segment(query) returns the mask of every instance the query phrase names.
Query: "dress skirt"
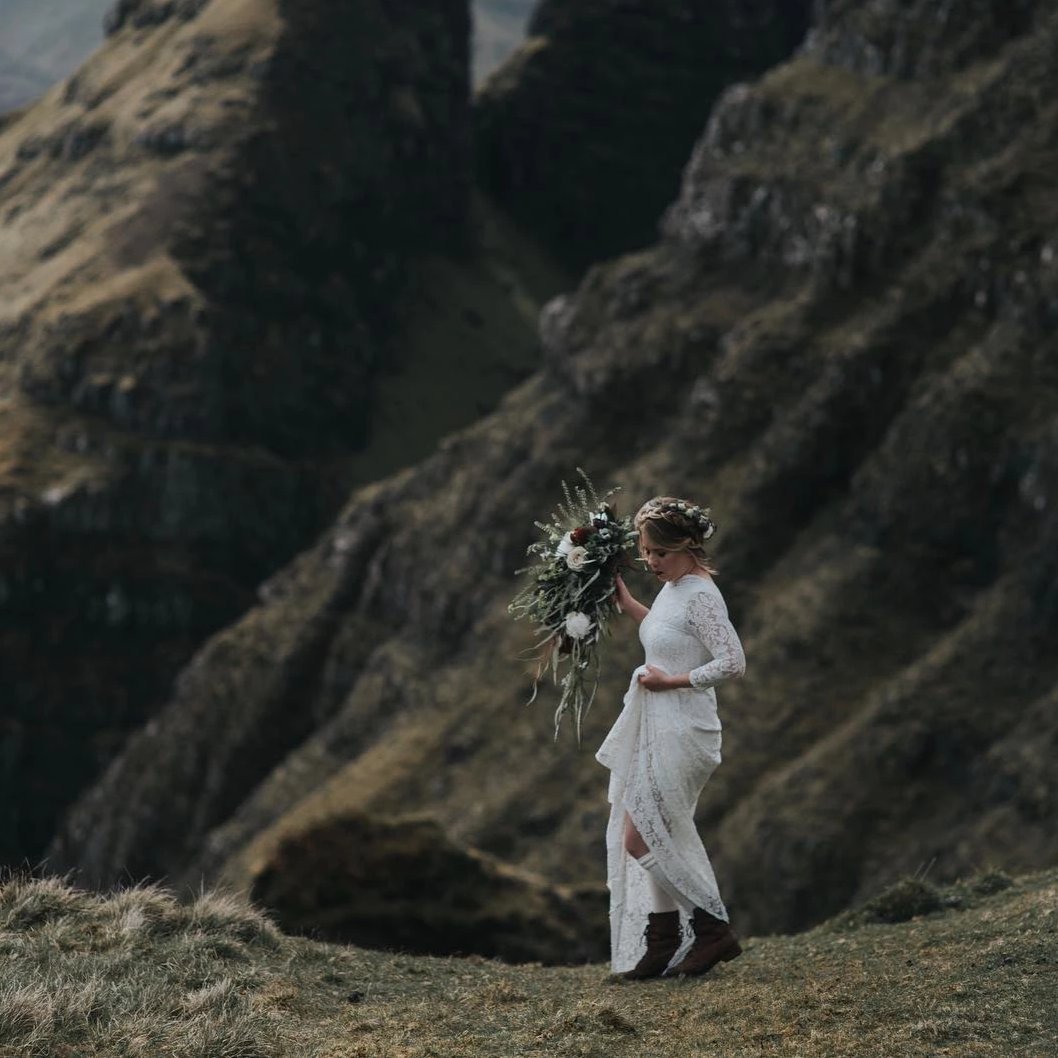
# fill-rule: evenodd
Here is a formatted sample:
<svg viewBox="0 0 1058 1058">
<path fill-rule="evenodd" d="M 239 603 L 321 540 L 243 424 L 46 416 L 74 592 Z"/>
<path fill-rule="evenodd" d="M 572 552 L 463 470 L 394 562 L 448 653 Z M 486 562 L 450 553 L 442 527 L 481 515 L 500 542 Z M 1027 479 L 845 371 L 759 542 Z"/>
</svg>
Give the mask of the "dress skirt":
<svg viewBox="0 0 1058 1058">
<path fill-rule="evenodd" d="M 721 732 L 715 718 L 715 692 L 690 689 L 651 692 L 637 682 L 643 666 L 633 673 L 620 715 L 597 752 L 596 759 L 611 771 L 608 794 L 611 809 L 606 834 L 607 856 L 607 885 L 610 893 L 611 969 L 618 974 L 634 967 L 645 950 L 644 930 L 653 907 L 646 872 L 624 848 L 624 818 L 626 810 L 669 882 L 683 895 L 680 917 L 685 927 L 695 905 L 727 922 L 728 914 L 720 897 L 713 869 L 693 819 L 701 790 L 721 760 Z M 678 962 L 693 941 L 690 929 L 684 929 L 685 941 L 671 961 Z M 713 695 L 712 709 L 703 709 L 702 694 Z"/>
</svg>

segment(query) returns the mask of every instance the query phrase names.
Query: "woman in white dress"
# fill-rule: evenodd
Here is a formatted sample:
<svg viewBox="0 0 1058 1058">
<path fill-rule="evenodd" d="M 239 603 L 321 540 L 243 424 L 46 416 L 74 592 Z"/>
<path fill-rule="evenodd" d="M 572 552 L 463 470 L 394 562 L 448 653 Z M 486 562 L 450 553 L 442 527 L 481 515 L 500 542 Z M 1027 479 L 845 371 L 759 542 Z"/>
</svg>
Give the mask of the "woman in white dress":
<svg viewBox="0 0 1058 1058">
<path fill-rule="evenodd" d="M 703 974 L 718 962 L 732 959 L 742 952 L 718 890 L 714 872 L 693 820 L 700 791 L 721 760 L 721 725 L 717 713 L 715 685 L 745 673 L 745 656 L 703 546 L 715 529 L 707 509 L 670 497 L 657 497 L 645 503 L 635 517 L 641 556 L 663 586 L 650 608 L 638 602 L 618 576 L 616 598 L 622 610 L 638 622 L 647 662 L 634 671 L 620 715 L 595 756 L 611 772 L 608 797 L 612 807 L 607 832 L 608 887 L 610 891 L 611 965 L 614 973 L 628 979 Z"/>
</svg>

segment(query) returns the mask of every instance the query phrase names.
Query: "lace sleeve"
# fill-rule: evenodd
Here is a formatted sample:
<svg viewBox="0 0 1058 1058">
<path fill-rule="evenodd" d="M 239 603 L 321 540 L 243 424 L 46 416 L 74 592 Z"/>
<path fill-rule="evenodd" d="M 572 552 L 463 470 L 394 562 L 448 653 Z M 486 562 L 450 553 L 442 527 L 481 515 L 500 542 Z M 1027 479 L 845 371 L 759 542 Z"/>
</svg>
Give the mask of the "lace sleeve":
<svg viewBox="0 0 1058 1058">
<path fill-rule="evenodd" d="M 729 619 L 726 605 L 721 596 L 708 591 L 700 591 L 693 595 L 687 605 L 686 616 L 692 632 L 706 647 L 712 656 L 712 660 L 690 672 L 689 676 L 692 687 L 699 689 L 709 688 L 725 680 L 742 676 L 746 667 L 744 651 L 739 638 Z"/>
</svg>

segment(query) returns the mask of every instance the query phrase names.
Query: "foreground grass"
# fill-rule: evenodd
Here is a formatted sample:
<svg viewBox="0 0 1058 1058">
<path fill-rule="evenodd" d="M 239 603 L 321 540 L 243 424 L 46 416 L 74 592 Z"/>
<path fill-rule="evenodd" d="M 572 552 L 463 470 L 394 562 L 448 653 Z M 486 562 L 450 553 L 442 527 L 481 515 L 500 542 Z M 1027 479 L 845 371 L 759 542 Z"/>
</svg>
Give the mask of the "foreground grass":
<svg viewBox="0 0 1058 1058">
<path fill-rule="evenodd" d="M 510 966 L 482 959 L 407 957 L 284 937 L 264 915 L 229 896 L 212 892 L 185 906 L 163 890 L 143 887 L 104 897 L 73 890 L 57 879 L 8 879 L 0 887 L 0 1056 L 191 1058 L 446 1058 L 450 1056 L 691 1056 L 815 1058 L 925 1056 L 1054 1058 L 1058 1049 L 1058 870 L 997 885 L 991 882 L 940 892 L 907 885 L 889 898 L 802 935 L 748 940 L 745 956 L 701 979 L 613 984 L 604 965 L 561 968 Z M 886 924 L 876 920 L 913 914 L 919 908 L 935 910 L 906 922 Z"/>
</svg>

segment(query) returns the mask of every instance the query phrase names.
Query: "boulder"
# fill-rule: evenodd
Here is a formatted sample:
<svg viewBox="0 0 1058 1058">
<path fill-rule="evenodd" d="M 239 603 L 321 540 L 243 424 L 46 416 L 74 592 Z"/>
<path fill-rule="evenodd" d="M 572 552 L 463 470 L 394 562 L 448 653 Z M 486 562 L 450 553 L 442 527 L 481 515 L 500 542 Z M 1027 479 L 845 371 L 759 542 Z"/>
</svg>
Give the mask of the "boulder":
<svg viewBox="0 0 1058 1058">
<path fill-rule="evenodd" d="M 476 955 L 512 962 L 538 962 L 555 965 L 600 961 L 606 957 L 609 936 L 606 891 L 602 884 L 575 891 L 513 868 L 482 852 L 455 844 L 435 821 L 428 818 L 374 818 L 361 814 L 350 814 L 302 829 L 284 838 L 254 873 L 252 899 L 267 909 L 285 932 L 311 935 L 316 939 L 419 954 Z"/>
</svg>

